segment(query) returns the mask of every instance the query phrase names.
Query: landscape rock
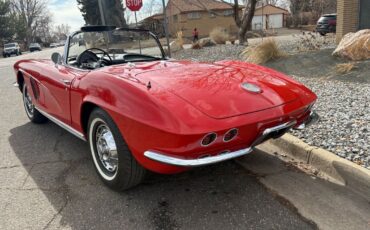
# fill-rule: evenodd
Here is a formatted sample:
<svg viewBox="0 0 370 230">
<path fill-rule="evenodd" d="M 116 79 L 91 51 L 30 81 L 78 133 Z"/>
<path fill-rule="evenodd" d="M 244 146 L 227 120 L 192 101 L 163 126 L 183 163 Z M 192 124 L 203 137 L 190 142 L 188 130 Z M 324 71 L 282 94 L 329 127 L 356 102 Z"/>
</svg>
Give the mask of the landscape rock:
<svg viewBox="0 0 370 230">
<path fill-rule="evenodd" d="M 198 41 L 198 42 L 201 48 L 202 47 L 206 47 L 215 46 L 216 44 L 211 38 L 207 37 L 205 38 L 203 38 Z"/>
<path fill-rule="evenodd" d="M 334 56 L 337 56 L 345 58 L 356 61 L 370 59 L 370 29 L 365 29 L 359 31 L 355 33 L 349 33 L 345 35 L 333 53 Z"/>
</svg>

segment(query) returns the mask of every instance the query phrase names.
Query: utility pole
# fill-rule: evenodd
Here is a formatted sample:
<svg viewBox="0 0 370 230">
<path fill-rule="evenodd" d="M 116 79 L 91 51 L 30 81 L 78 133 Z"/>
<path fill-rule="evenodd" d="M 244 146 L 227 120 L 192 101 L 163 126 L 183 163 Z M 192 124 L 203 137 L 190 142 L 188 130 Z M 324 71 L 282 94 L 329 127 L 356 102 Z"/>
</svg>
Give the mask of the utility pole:
<svg viewBox="0 0 370 230">
<path fill-rule="evenodd" d="M 105 20 L 103 5 L 103 1 L 102 3 L 103 0 L 98 0 L 99 9 L 102 23 L 102 25 L 106 25 Z"/>
<path fill-rule="evenodd" d="M 170 43 L 169 40 L 168 26 L 168 22 L 166 12 L 165 0 L 162 0 L 163 8 L 164 23 L 164 27 L 167 43 L 168 52 L 168 56 L 171 57 Z"/>
</svg>

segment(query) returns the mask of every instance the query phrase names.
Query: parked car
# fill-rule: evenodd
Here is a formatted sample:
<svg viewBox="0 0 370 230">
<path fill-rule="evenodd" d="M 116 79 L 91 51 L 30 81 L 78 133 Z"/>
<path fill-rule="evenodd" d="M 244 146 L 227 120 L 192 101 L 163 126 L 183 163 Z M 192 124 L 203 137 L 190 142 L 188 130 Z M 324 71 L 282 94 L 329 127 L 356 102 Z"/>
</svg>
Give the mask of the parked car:
<svg viewBox="0 0 370 230">
<path fill-rule="evenodd" d="M 37 51 L 41 51 L 42 49 L 40 44 L 38 43 L 31 43 L 29 47 L 30 52 Z"/>
<path fill-rule="evenodd" d="M 325 35 L 328 33 L 335 33 L 336 31 L 336 14 L 327 14 L 322 16 L 321 16 L 317 23 L 316 30 L 319 33 L 324 36 Z"/>
<path fill-rule="evenodd" d="M 51 48 L 55 48 L 59 46 L 59 44 L 57 43 L 52 43 L 48 46 Z"/>
<path fill-rule="evenodd" d="M 66 43 L 67 50 L 65 54 L 53 53 L 50 61 L 33 59 L 18 61 L 14 66 L 18 86 L 23 95 L 24 108 L 31 122 L 42 123 L 51 120 L 77 137 L 89 143 L 93 163 L 99 176 L 106 185 L 119 191 L 140 184 L 147 170 L 166 174 L 182 172 L 193 167 L 211 164 L 235 158 L 251 153 L 254 147 L 271 138 L 278 138 L 292 128 L 303 129 L 319 118 L 312 108 L 317 98 L 315 94 L 303 85 L 283 74 L 268 68 L 240 61 L 229 60 L 212 63 L 202 63 L 184 60 L 180 61 L 168 59 L 157 37 L 152 33 L 146 30 L 119 28 L 108 26 L 87 26 L 69 36 Z M 151 43 L 154 47 L 140 50 L 139 42 L 146 38 L 146 43 Z M 79 43 L 82 38 L 87 42 Z M 133 38 L 129 43 L 127 37 Z"/>
<path fill-rule="evenodd" d="M 14 54 L 15 55 L 17 56 L 22 54 L 19 44 L 15 42 L 11 43 L 9 43 L 4 45 L 3 53 L 3 57 L 9 57 Z"/>
<path fill-rule="evenodd" d="M 65 45 L 65 41 L 60 41 L 58 44 L 58 46 L 64 46 Z"/>
</svg>

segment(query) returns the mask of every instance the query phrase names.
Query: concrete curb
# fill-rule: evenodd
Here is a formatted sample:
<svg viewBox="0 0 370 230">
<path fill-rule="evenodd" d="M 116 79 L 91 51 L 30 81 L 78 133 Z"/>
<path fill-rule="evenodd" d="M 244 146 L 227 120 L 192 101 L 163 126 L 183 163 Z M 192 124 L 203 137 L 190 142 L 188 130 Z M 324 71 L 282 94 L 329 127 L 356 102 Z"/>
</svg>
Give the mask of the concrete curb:
<svg viewBox="0 0 370 230">
<path fill-rule="evenodd" d="M 280 138 L 270 140 L 269 143 L 283 151 L 290 157 L 298 161 L 306 163 L 319 170 L 319 172 L 323 174 L 331 180 L 344 185 L 356 192 L 364 196 L 370 200 L 370 170 L 364 168 L 348 160 L 341 158 L 333 153 L 317 147 L 310 146 L 299 139 L 289 134 L 286 134 Z"/>
</svg>

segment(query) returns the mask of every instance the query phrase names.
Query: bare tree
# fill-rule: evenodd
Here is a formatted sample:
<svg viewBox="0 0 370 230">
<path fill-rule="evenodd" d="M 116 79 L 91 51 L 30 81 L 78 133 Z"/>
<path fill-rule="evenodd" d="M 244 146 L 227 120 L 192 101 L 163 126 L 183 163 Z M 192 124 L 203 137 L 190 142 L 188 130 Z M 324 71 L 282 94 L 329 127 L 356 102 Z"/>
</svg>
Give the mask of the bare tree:
<svg viewBox="0 0 370 230">
<path fill-rule="evenodd" d="M 257 5 L 259 6 L 262 5 L 266 5 L 270 4 L 271 5 L 276 5 L 274 6 L 278 5 L 279 2 L 280 4 L 281 0 L 259 0 Z"/>
<path fill-rule="evenodd" d="M 55 33 L 54 31 L 55 36 L 59 39 L 57 40 L 65 40 L 70 33 L 71 27 L 67 24 L 60 24 L 62 25 L 57 25 L 55 28 Z"/>
<path fill-rule="evenodd" d="M 239 39 L 239 44 L 243 46 L 246 41 L 248 44 L 248 41 L 245 36 L 245 35 L 247 32 L 247 31 L 251 30 L 251 26 L 253 17 L 254 17 L 254 13 L 256 9 L 257 0 L 250 0 L 245 3 L 245 7 L 243 15 L 241 19 L 241 23 L 239 29 L 238 35 Z M 233 0 L 236 2 L 239 0 Z"/>
<path fill-rule="evenodd" d="M 246 33 L 251 30 L 251 23 L 254 16 L 255 11 L 258 0 L 246 0 L 244 4 L 245 8 L 241 17 L 240 17 L 239 13 L 240 9 L 238 0 L 234 0 L 233 8 L 234 14 L 234 19 L 236 24 L 239 28 L 238 36 L 240 45 L 243 45 L 248 42 L 246 38 Z"/>
<path fill-rule="evenodd" d="M 25 30 L 26 42 L 28 45 L 33 39 L 33 28 L 35 21 L 36 23 L 37 18 L 45 14 L 46 5 L 46 1 L 44 0 L 12 0 L 11 3 L 12 7 L 14 11 L 18 16 L 20 20 L 24 25 Z"/>
<path fill-rule="evenodd" d="M 234 4 L 224 0 L 220 0 L 223 2 L 230 5 L 231 6 L 233 10 L 234 18 L 236 24 L 239 29 L 238 36 L 239 40 L 239 44 L 244 45 L 244 43 L 248 42 L 245 35 L 247 31 L 251 30 L 251 23 L 254 16 L 255 8 L 256 10 L 256 5 L 259 0 L 243 0 L 245 7 L 241 16 L 240 15 L 241 8 L 239 4 L 239 0 L 234 0 Z M 216 15 L 220 15 L 215 11 L 208 9 L 206 5 L 200 0 L 191 1 L 187 0 L 184 0 L 194 5 L 198 6 L 198 7 Z"/>
<path fill-rule="evenodd" d="M 35 41 L 45 43 L 49 43 L 51 42 L 52 34 L 52 16 L 50 13 L 41 16 L 37 18 L 32 29 L 34 42 Z"/>
<path fill-rule="evenodd" d="M 292 15 L 293 23 L 296 26 L 301 23 L 302 23 L 302 19 L 300 15 L 305 12 L 311 12 L 310 19 L 315 22 L 322 14 L 336 12 L 336 4 L 337 4 L 336 0 L 311 0 L 309 1 L 305 0 L 289 0 L 290 10 Z"/>
</svg>

